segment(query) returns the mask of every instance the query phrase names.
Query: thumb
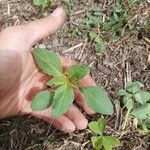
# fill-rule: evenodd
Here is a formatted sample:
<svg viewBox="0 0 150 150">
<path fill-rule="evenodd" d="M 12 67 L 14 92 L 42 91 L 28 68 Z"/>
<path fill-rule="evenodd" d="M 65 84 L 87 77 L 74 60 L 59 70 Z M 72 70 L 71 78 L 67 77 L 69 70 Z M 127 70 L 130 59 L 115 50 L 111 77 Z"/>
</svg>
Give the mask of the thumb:
<svg viewBox="0 0 150 150">
<path fill-rule="evenodd" d="M 17 26 L 14 26 L 7 28 L 0 33 L 0 50 L 21 50 L 27 50 L 31 48 L 35 43 L 44 38 L 56 32 L 63 24 L 65 20 L 65 12 L 62 7 L 58 8 L 57 8 L 52 14 L 47 17 L 36 21 L 30 22 L 26 24 Z"/>
<path fill-rule="evenodd" d="M 41 40 L 46 37 L 54 33 L 62 26 L 64 22 L 66 17 L 65 14 L 65 10 L 64 12 L 63 8 L 60 7 L 58 8 L 49 16 L 40 20 L 34 21 L 29 23 L 25 25 L 23 25 L 24 31 L 28 32 L 27 33 L 27 37 L 25 37 L 31 40 L 29 40 L 30 42 L 30 46 L 32 46 L 37 42 L 40 40 Z"/>
</svg>

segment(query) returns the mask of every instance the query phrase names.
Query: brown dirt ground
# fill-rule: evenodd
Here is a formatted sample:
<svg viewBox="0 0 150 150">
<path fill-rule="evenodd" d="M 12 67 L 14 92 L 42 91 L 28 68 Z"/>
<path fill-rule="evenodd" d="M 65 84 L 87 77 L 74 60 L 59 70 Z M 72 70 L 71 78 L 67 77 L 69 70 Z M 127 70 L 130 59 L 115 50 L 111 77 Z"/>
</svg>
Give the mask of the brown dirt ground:
<svg viewBox="0 0 150 150">
<path fill-rule="evenodd" d="M 132 81 L 137 80 L 144 83 L 146 90 L 150 91 L 150 64 L 147 62 L 149 53 L 148 50 L 148 46 L 143 41 L 138 39 L 138 34 L 139 32 L 136 28 L 131 31 L 124 37 L 117 41 L 113 42 L 106 39 L 106 43 L 110 46 L 105 55 L 98 55 L 94 53 L 93 46 L 84 39 L 79 37 L 72 39 L 68 38 L 68 33 L 69 29 L 72 24 L 79 24 L 82 20 L 87 10 L 98 8 L 107 12 L 114 4 L 114 0 L 72 0 L 71 5 L 70 16 L 62 29 L 50 38 L 45 39 L 38 44 L 57 50 L 60 54 L 78 61 L 78 62 L 90 65 L 92 69 L 91 74 L 98 85 L 104 86 L 109 93 L 114 102 L 116 110 L 116 114 L 110 118 L 107 118 L 109 127 L 107 134 L 112 134 L 120 138 L 122 145 L 118 150 L 146 150 L 150 149 L 150 136 L 146 137 L 139 134 L 137 130 L 133 126 L 132 120 L 128 125 L 125 133 L 120 133 L 119 128 L 122 123 L 124 114 L 120 105 L 119 99 L 117 95 L 117 91 L 122 88 L 125 80 L 126 70 L 126 64 L 129 64 L 129 73 L 131 73 Z M 26 116 L 24 117 L 17 117 L 4 120 L 0 122 L 0 150 L 53 150 L 91 150 L 90 137 L 91 134 L 88 129 L 82 132 L 77 132 L 68 135 L 56 130 L 51 126 L 42 121 L 30 116 Z M 54 7 L 48 8 L 44 14 L 42 15 L 38 8 L 34 7 L 31 2 L 31 0 L 0 0 L 0 31 L 6 27 L 23 23 L 37 19 L 47 15 L 57 6 L 61 4 L 57 0 Z M 139 4 L 134 6 L 131 11 L 133 18 L 133 22 L 140 23 L 146 20 L 150 19 L 150 6 L 147 0 L 143 0 Z M 81 43 L 85 45 L 71 51 L 65 52 L 67 50 Z M 89 120 L 96 118 L 98 116 L 90 117 L 86 116 L 90 119 Z M 106 33 L 101 33 L 104 34 L 104 39 Z M 148 36 L 145 33 L 144 36 Z M 127 0 L 125 0 L 126 5 Z"/>
</svg>

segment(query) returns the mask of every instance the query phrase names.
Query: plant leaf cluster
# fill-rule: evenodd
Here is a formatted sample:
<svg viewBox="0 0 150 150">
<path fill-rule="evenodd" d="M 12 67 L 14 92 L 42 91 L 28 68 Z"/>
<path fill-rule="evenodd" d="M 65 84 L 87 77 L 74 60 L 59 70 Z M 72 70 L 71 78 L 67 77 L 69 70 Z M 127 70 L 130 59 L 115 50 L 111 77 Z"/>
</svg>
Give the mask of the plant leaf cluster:
<svg viewBox="0 0 150 150">
<path fill-rule="evenodd" d="M 97 53 L 105 53 L 105 52 L 107 48 L 107 46 L 103 41 L 101 37 L 97 32 L 98 31 L 95 31 L 96 28 L 100 28 L 103 24 L 102 19 L 102 13 L 98 10 L 95 10 L 87 12 L 83 21 L 80 25 L 75 27 L 70 31 L 70 35 L 69 36 L 73 37 L 80 36 L 84 36 L 88 37 L 90 41 L 94 44 L 96 52 Z"/>
<path fill-rule="evenodd" d="M 148 120 L 140 120 L 138 123 L 138 127 L 139 131 L 143 134 L 149 134 L 150 132 L 150 119 Z"/>
<path fill-rule="evenodd" d="M 112 14 L 111 17 L 104 22 L 103 27 L 105 30 L 109 30 L 113 32 L 113 36 L 112 37 L 113 39 L 117 39 L 125 35 L 126 30 L 126 26 L 128 21 L 130 18 L 130 17 L 128 13 L 128 9 L 123 7 L 122 0 L 116 0 L 116 6 L 112 9 L 111 14 Z"/>
<path fill-rule="evenodd" d="M 45 49 L 35 48 L 33 51 L 33 55 L 36 62 L 40 69 L 46 74 L 53 77 L 52 79 L 47 82 L 47 85 L 55 90 L 55 92 L 50 93 L 46 91 L 43 91 L 37 94 L 34 99 L 31 105 L 32 110 L 37 111 L 42 111 L 51 107 L 52 109 L 51 116 L 55 117 L 59 116 L 65 113 L 73 103 L 74 99 L 74 90 L 78 89 L 84 94 L 87 105 L 93 110 L 98 113 L 110 115 L 113 113 L 113 106 L 107 94 L 103 88 L 90 86 L 92 87 L 81 87 L 79 83 L 79 79 L 80 80 L 90 72 L 90 70 L 88 66 L 78 64 L 70 66 L 66 72 L 63 72 L 63 69 L 61 65 L 60 60 L 57 55 L 53 52 L 47 49 Z"/>
<path fill-rule="evenodd" d="M 118 94 L 119 94 L 119 97 L 120 95 L 122 99 L 124 104 L 130 113 L 134 116 L 139 120 L 145 120 L 150 119 L 150 92 L 144 91 L 140 89 L 145 86 L 141 83 L 137 81 L 135 82 L 128 82 L 125 90 L 121 89 Z"/>
<path fill-rule="evenodd" d="M 78 26 L 74 26 L 71 30 L 69 35 L 70 37 L 83 36 L 89 36 L 87 35 L 92 29 L 99 28 L 102 24 L 102 13 L 98 10 L 94 10 L 87 12 L 83 21 L 84 22 L 81 22 Z"/>
<path fill-rule="evenodd" d="M 41 7 L 42 11 L 44 11 L 44 9 L 50 5 L 52 5 L 50 4 L 54 1 L 52 0 L 33 0 L 33 4 L 36 6 Z"/>
<path fill-rule="evenodd" d="M 93 132 L 94 136 L 91 137 L 91 139 L 92 145 L 95 150 L 112 150 L 112 149 L 120 146 L 120 141 L 114 137 L 110 136 L 105 136 L 104 133 L 106 129 L 106 123 L 105 119 L 101 118 L 97 121 L 94 121 L 90 123 L 89 122 L 89 127 L 92 132 Z"/>
</svg>

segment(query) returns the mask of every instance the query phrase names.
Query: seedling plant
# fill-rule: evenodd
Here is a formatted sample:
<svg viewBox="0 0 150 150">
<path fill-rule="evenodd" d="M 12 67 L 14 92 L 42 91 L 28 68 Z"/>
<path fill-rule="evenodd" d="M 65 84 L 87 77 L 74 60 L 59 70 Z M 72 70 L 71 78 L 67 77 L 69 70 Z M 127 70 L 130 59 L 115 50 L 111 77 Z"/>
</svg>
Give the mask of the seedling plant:
<svg viewBox="0 0 150 150">
<path fill-rule="evenodd" d="M 120 146 L 120 141 L 116 138 L 112 136 L 105 136 L 104 133 L 106 129 L 106 123 L 105 119 L 101 118 L 97 121 L 94 121 L 90 123 L 89 122 L 89 127 L 91 131 L 92 131 L 94 136 L 91 137 L 91 139 L 92 145 L 95 150 L 112 150 L 112 149 Z"/>
<path fill-rule="evenodd" d="M 36 6 L 41 7 L 41 8 L 43 12 L 47 6 L 48 8 L 49 4 L 50 6 L 53 1 L 54 0 L 52 0 L 33 0 L 33 4 Z"/>
<path fill-rule="evenodd" d="M 33 51 L 33 55 L 36 62 L 39 67 L 46 75 L 54 77 L 52 79 L 47 82 L 47 86 L 53 88 L 55 92 L 53 92 L 43 91 L 37 94 L 31 104 L 31 108 L 35 111 L 43 111 L 49 108 L 50 106 L 52 109 L 51 116 L 56 117 L 57 117 L 65 113 L 70 107 L 73 103 L 75 98 L 74 93 L 74 91 L 78 89 L 79 90 L 83 93 L 86 102 L 89 107 L 95 112 L 107 115 L 111 115 L 113 112 L 113 106 L 110 99 L 107 94 L 103 88 L 94 86 L 86 87 L 82 87 L 79 82 L 82 78 L 88 74 L 89 74 L 90 70 L 88 66 L 78 64 L 70 66 L 67 71 L 63 71 L 63 69 L 61 65 L 59 57 L 53 52 L 47 49 L 45 49 L 35 48 Z"/>
<path fill-rule="evenodd" d="M 84 19 L 82 23 L 78 26 L 73 27 L 73 28 L 70 32 L 69 36 L 72 37 L 80 36 L 83 37 L 88 37 L 89 41 L 94 45 L 96 53 L 105 53 L 106 49 L 107 49 L 107 45 L 104 43 L 102 38 L 98 33 L 96 29 L 100 28 L 102 25 L 103 24 L 102 19 L 102 13 L 98 10 L 95 10 L 87 12 L 87 14 L 86 14 Z"/>
<path fill-rule="evenodd" d="M 112 31 L 113 33 L 113 34 L 112 38 L 114 39 L 118 39 L 123 36 L 124 36 L 126 31 L 127 23 L 130 18 L 130 17 L 128 13 L 128 9 L 123 7 L 122 0 L 116 0 L 116 5 L 113 9 L 111 13 L 112 13 L 111 17 L 104 22 L 103 27 L 106 30 Z"/>
<path fill-rule="evenodd" d="M 123 127 L 124 130 L 129 116 L 130 115 L 131 115 L 136 118 L 139 122 L 140 123 L 142 124 L 142 121 L 144 126 L 146 125 L 146 122 L 150 122 L 150 92 L 144 91 L 141 88 L 145 86 L 141 83 L 137 81 L 135 82 L 128 82 L 125 89 L 126 90 L 122 89 L 118 92 L 120 93 L 118 93 L 121 98 L 123 102 L 123 103 L 127 109 L 128 110 L 126 115 L 125 120 Z"/>
</svg>

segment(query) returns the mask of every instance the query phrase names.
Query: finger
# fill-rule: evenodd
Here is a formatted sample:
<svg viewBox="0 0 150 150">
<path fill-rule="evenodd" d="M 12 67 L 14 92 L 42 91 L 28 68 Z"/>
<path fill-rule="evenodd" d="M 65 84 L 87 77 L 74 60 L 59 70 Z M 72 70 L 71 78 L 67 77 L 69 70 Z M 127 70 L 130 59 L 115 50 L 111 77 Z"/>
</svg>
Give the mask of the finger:
<svg viewBox="0 0 150 150">
<path fill-rule="evenodd" d="M 68 112 L 64 114 L 75 124 L 75 125 L 77 129 L 82 130 L 86 128 L 87 128 L 88 122 L 87 120 L 83 115 L 78 109 L 78 108 L 73 105 L 69 110 L 70 111 L 66 111 Z"/>
<path fill-rule="evenodd" d="M 84 78 L 79 81 L 79 84 L 83 87 L 96 86 L 96 84 L 93 79 L 92 79 L 90 75 L 86 75 Z"/>
<path fill-rule="evenodd" d="M 32 22 L 25 25 L 24 24 L 24 28 L 28 33 L 28 39 L 29 37 L 32 45 L 36 43 L 38 41 L 50 35 L 51 34 L 55 33 L 63 24 L 65 20 L 66 16 L 65 17 L 65 12 L 62 7 L 58 8 L 49 16 L 43 19 Z"/>
<path fill-rule="evenodd" d="M 61 8 L 57 8 L 51 15 L 47 17 L 40 20 L 34 21 L 23 25 L 15 26 L 14 26 L 7 28 L 0 33 L 0 49 L 7 50 L 16 50 L 16 49 L 21 51 L 22 50 L 29 50 L 35 43 L 44 38 L 56 32 L 63 24 L 65 20 L 65 13 L 63 9 Z M 6 44 L 6 40 L 8 44 L 10 45 Z"/>
<path fill-rule="evenodd" d="M 61 56 L 59 56 L 60 60 L 64 70 L 64 72 L 68 70 L 69 67 L 75 64 L 75 61 L 72 60 Z"/>
<path fill-rule="evenodd" d="M 54 125 L 54 126 L 62 131 L 67 132 L 71 132 L 75 131 L 76 128 L 75 127 L 74 123 L 69 119 L 65 116 L 63 115 L 59 117 L 55 118 L 54 119 L 50 117 L 50 111 L 48 108 L 47 110 L 40 112 L 31 112 L 31 116 L 32 115 L 36 117 L 44 120 L 49 123 Z"/>
<path fill-rule="evenodd" d="M 83 94 L 78 90 L 75 91 L 75 96 L 76 102 L 87 114 L 91 115 L 95 113 L 95 112 L 88 107 L 85 101 Z"/>
<path fill-rule="evenodd" d="M 75 93 L 75 98 L 77 103 L 87 114 L 91 115 L 95 113 L 95 112 L 88 107 L 85 102 L 85 99 L 82 93 L 78 90 L 76 90 Z M 96 85 L 92 78 L 88 75 L 86 76 L 81 80 L 80 81 L 81 88 L 82 87 L 95 86 Z"/>
</svg>

